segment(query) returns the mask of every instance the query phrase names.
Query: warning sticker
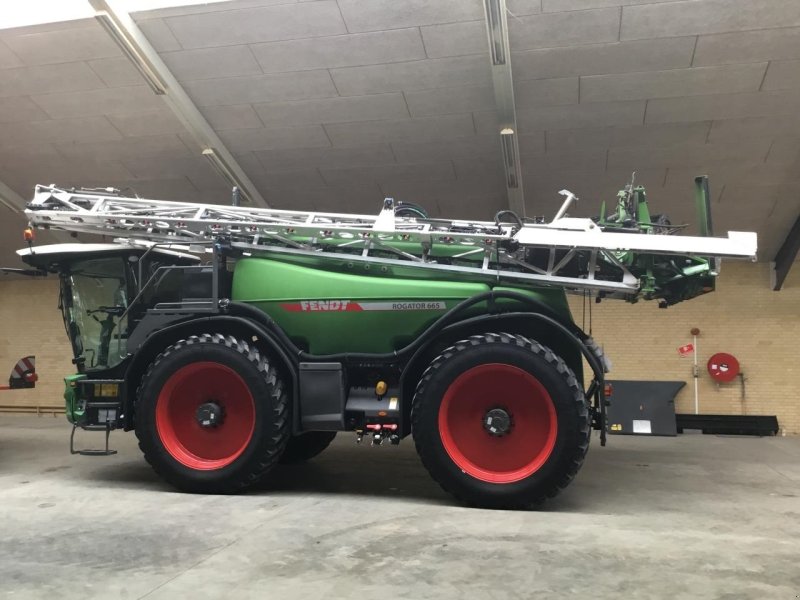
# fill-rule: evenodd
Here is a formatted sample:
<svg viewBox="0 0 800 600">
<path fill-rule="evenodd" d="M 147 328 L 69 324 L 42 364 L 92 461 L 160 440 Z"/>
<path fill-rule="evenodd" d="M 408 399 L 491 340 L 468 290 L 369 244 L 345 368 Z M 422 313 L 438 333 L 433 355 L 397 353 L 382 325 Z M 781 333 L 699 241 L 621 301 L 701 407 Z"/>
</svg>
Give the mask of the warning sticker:
<svg viewBox="0 0 800 600">
<path fill-rule="evenodd" d="M 446 303 L 442 301 L 423 301 L 371 302 L 358 302 L 347 300 L 305 300 L 298 302 L 281 304 L 281 308 L 289 312 L 343 312 L 366 311 L 407 311 L 430 310 L 446 310 Z"/>
</svg>

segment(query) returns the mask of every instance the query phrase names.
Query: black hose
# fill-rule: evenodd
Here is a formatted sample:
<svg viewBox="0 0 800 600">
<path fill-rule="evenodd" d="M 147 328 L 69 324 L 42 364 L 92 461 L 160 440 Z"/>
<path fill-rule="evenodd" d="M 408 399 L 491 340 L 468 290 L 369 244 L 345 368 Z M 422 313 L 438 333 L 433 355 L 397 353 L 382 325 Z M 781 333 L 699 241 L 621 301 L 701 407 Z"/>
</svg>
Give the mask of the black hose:
<svg viewBox="0 0 800 600">
<path fill-rule="evenodd" d="M 501 218 L 504 216 L 509 215 L 513 217 L 517 224 L 517 229 L 513 232 L 519 231 L 523 226 L 523 222 L 521 218 L 513 211 L 505 209 L 497 212 L 494 218 L 496 226 L 501 227 Z"/>
</svg>

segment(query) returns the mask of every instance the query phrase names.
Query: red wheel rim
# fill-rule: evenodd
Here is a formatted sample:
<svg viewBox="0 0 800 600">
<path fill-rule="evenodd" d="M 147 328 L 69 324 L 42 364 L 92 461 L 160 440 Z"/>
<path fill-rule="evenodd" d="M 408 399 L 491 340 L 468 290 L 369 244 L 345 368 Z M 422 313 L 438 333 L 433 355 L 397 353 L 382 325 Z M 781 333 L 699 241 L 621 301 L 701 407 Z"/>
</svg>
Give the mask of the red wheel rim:
<svg viewBox="0 0 800 600">
<path fill-rule="evenodd" d="M 219 363 L 203 361 L 190 364 L 179 369 L 169 377 L 158 397 L 156 407 L 156 428 L 162 444 L 171 456 L 186 467 L 199 470 L 212 470 L 222 468 L 237 460 L 252 439 L 255 422 L 255 403 L 249 388 L 240 375 L 230 368 Z M 220 424 L 215 427 L 202 427 L 196 417 L 198 407 L 211 401 L 222 407 L 224 414 Z"/>
<path fill-rule="evenodd" d="M 528 477 L 540 469 L 552 452 L 557 437 L 557 417 L 551 397 L 539 380 L 520 368 L 505 364 L 484 364 L 470 369 L 459 375 L 447 389 L 440 405 L 438 423 L 443 446 L 454 463 L 463 471 L 474 478 L 491 483 L 512 483 Z M 505 435 L 498 437 L 489 433 L 484 425 L 487 413 L 499 407 L 511 415 L 511 427 Z"/>
</svg>

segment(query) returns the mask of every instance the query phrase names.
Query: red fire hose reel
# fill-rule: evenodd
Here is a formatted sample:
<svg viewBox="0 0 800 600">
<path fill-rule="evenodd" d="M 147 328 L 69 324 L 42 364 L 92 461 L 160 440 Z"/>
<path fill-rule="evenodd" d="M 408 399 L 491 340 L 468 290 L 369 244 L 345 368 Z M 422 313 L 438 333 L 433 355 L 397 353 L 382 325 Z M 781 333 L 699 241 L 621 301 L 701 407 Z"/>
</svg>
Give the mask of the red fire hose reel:
<svg viewBox="0 0 800 600">
<path fill-rule="evenodd" d="M 707 364 L 707 368 L 710 375 L 717 383 L 727 383 L 733 381 L 740 373 L 740 366 L 738 361 L 733 355 L 724 352 L 717 353 L 710 357 Z"/>
</svg>

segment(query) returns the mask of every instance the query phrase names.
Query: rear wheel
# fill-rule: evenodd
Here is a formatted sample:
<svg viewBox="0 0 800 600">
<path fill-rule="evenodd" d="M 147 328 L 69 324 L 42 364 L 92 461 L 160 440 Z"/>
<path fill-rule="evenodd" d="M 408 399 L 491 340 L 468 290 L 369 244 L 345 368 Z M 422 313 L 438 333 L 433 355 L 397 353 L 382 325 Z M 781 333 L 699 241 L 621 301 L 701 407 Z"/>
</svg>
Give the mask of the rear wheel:
<svg viewBox="0 0 800 600">
<path fill-rule="evenodd" d="M 412 412 L 412 430 L 418 452 L 425 466 L 444 489 L 469 504 L 490 508 L 528 508 L 554 496 L 570 482 L 582 464 L 590 440 L 590 417 L 586 400 L 574 374 L 560 358 L 547 348 L 522 336 L 506 334 L 484 334 L 470 337 L 443 351 L 427 369 L 417 387 Z"/>
<path fill-rule="evenodd" d="M 184 491 L 204 493 L 233 493 L 244 490 L 257 482 L 277 463 L 289 437 L 288 401 L 284 386 L 276 370 L 256 349 L 233 337 L 219 334 L 203 334 L 180 341 L 164 350 L 151 365 L 142 380 L 136 410 L 136 433 L 145 458 L 162 478 Z"/>
<path fill-rule="evenodd" d="M 280 463 L 285 464 L 293 464 L 307 461 L 315 457 L 325 450 L 331 443 L 336 436 L 336 432 L 307 432 L 290 438 L 284 451 L 280 459 Z"/>
</svg>

